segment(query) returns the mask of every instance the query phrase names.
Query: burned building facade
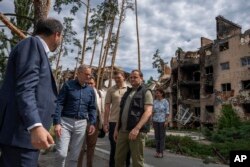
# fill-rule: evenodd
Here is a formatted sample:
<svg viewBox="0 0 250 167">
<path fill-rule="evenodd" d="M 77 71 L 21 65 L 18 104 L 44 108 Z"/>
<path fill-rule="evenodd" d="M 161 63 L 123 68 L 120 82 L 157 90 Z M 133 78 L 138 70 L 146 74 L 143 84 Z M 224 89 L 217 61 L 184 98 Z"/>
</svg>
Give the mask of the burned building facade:
<svg viewBox="0 0 250 167">
<path fill-rule="evenodd" d="M 172 72 L 170 86 L 172 90 L 171 91 L 170 101 L 172 110 L 171 111 L 171 126 L 175 126 L 178 122 L 183 125 L 198 122 L 202 125 L 211 125 L 215 124 L 219 116 L 223 104 L 231 103 L 240 117 L 244 120 L 250 120 L 250 30 L 245 31 L 242 35 L 240 26 L 228 20 L 221 16 L 217 16 L 216 21 L 217 37 L 214 41 L 203 37 L 201 39 L 201 47 L 196 51 L 192 51 L 184 52 L 180 49 L 176 51 L 176 56 L 170 61 Z"/>
</svg>

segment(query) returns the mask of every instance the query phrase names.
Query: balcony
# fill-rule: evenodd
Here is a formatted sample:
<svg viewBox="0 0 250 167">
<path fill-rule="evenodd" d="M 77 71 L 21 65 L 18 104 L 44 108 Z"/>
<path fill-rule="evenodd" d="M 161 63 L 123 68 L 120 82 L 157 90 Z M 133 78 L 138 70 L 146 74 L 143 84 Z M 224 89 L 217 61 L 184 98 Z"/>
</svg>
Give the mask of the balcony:
<svg viewBox="0 0 250 167">
<path fill-rule="evenodd" d="M 180 66 L 183 67 L 195 66 L 199 66 L 200 65 L 200 61 L 199 58 L 191 58 L 187 59 L 181 59 L 180 62 Z"/>
</svg>

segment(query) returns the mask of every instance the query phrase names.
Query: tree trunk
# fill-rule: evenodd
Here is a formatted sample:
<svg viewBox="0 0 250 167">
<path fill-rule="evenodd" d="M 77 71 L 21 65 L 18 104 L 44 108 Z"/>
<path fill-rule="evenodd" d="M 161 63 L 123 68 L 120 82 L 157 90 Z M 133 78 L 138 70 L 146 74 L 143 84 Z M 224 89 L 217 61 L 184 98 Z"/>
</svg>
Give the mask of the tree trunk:
<svg viewBox="0 0 250 167">
<path fill-rule="evenodd" d="M 63 44 L 63 42 L 64 38 L 63 38 L 61 43 L 60 48 L 58 55 L 57 61 L 56 64 L 55 75 L 54 73 L 55 77 L 54 75 L 57 85 L 58 83 L 57 84 L 58 81 L 58 75 L 57 77 L 58 74 L 59 64 L 62 52 L 63 48 L 62 50 Z"/>
<path fill-rule="evenodd" d="M 100 54 L 99 59 L 98 67 L 97 78 L 97 89 L 101 88 L 100 87 L 100 77 L 102 68 L 103 60 L 102 54 L 103 50 L 104 41 L 105 39 L 106 31 L 104 31 L 103 37 L 102 41 Z"/>
<path fill-rule="evenodd" d="M 115 42 L 114 52 L 113 52 L 111 64 L 111 68 L 109 80 L 109 87 L 113 86 L 112 85 L 112 83 L 113 71 L 115 62 L 117 50 L 119 43 L 119 37 L 120 31 L 122 20 L 122 18 L 124 14 L 124 8 L 125 0 L 122 0 L 121 10 L 120 15 L 118 26 L 117 31 Z"/>
<path fill-rule="evenodd" d="M 75 67 L 74 74 L 73 78 L 75 79 L 76 77 L 77 71 L 79 60 L 80 54 L 78 54 L 76 61 L 76 66 Z"/>
<path fill-rule="evenodd" d="M 38 19 L 43 19 L 47 18 L 50 8 L 50 6 L 51 0 L 34 0 L 33 3 L 34 3 L 35 15 L 34 14 L 35 21 L 40 20 Z"/>
<path fill-rule="evenodd" d="M 108 54 L 110 46 L 112 34 L 112 32 L 115 20 L 115 15 L 114 17 L 113 15 L 112 20 L 109 31 L 107 41 L 105 47 L 104 53 L 103 55 L 104 59 L 103 66 L 102 65 L 103 72 L 100 79 L 100 88 L 102 88 L 103 84 L 104 75 L 106 64 Z"/>
<path fill-rule="evenodd" d="M 82 50 L 82 58 L 80 64 L 84 64 L 85 53 L 86 49 L 85 51 L 87 39 L 88 24 L 88 19 L 90 7 L 90 2 L 89 4 L 90 0 L 87 0 L 87 11 L 85 20 L 84 33 L 83 45 Z"/>
<path fill-rule="evenodd" d="M 136 25 L 137 35 L 137 39 L 138 53 L 138 70 L 141 70 L 141 63 L 140 48 L 139 33 L 138 23 L 138 19 L 137 6 L 137 0 L 135 0 L 135 7 L 136 21 Z"/>
<path fill-rule="evenodd" d="M 93 48 L 91 60 L 90 65 L 90 67 L 92 67 L 94 56 L 95 55 L 95 51 L 97 43 L 97 35 L 96 33 L 95 37 L 93 45 L 94 45 Z"/>
</svg>

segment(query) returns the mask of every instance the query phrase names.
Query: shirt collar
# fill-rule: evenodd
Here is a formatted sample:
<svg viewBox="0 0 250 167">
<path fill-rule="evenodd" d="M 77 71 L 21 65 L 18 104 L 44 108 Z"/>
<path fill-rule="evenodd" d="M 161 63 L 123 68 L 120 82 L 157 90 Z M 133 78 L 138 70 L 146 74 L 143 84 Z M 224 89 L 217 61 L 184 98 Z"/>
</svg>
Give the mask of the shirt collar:
<svg viewBox="0 0 250 167">
<path fill-rule="evenodd" d="M 125 83 L 123 83 L 122 88 L 126 88 L 127 86 L 127 84 Z M 115 86 L 118 90 L 118 86 L 116 85 Z"/>
<path fill-rule="evenodd" d="M 40 36 L 36 35 L 36 36 L 41 42 L 45 50 L 45 51 L 47 55 L 50 51 L 49 48 L 47 44 Z"/>
<path fill-rule="evenodd" d="M 82 86 L 80 83 L 77 78 L 76 80 L 75 78 L 76 85 L 77 84 L 82 87 L 84 87 L 88 86 L 85 82 Z"/>
</svg>

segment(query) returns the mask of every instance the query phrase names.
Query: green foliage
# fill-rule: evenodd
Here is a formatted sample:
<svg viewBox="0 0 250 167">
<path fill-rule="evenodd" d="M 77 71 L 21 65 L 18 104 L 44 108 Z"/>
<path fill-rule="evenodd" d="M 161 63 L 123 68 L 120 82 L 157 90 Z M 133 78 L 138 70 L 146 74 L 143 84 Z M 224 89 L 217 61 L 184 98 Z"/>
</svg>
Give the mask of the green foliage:
<svg viewBox="0 0 250 167">
<path fill-rule="evenodd" d="M 210 146 L 216 148 L 223 157 L 227 160 L 229 159 L 230 151 L 237 150 L 249 150 L 250 146 L 250 140 L 248 139 L 241 139 L 239 140 L 229 141 L 222 143 L 215 143 Z"/>
<path fill-rule="evenodd" d="M 148 81 L 147 79 L 147 85 L 151 84 L 153 80 L 154 80 L 152 76 L 151 75 Z"/>
<path fill-rule="evenodd" d="M 184 52 L 182 48 L 178 47 L 175 53 L 178 57 L 181 53 L 183 53 Z"/>
<path fill-rule="evenodd" d="M 169 135 L 171 136 L 167 136 L 165 142 L 165 148 L 170 150 L 173 152 L 181 152 L 186 155 L 203 158 L 203 157 L 210 156 L 212 151 L 212 150 L 211 146 L 198 143 L 199 142 L 194 141 L 189 137 L 185 137 L 175 136 Z M 153 140 L 149 140 L 147 141 L 146 142 L 146 146 L 151 147 L 155 147 L 155 141 Z M 179 148 L 178 146 L 179 144 Z M 182 150 L 179 150 L 180 149 Z"/>
<path fill-rule="evenodd" d="M 62 8 L 63 5 L 67 6 L 72 5 L 70 10 L 70 14 L 71 12 L 74 16 L 78 10 L 83 6 L 81 5 L 85 5 L 86 7 L 86 3 L 82 2 L 84 1 L 78 0 L 55 0 L 54 6 L 53 7 L 56 12 L 61 13 L 62 9 Z"/>
<path fill-rule="evenodd" d="M 214 131 L 208 130 L 209 129 L 203 130 L 203 134 L 210 140 L 217 143 L 228 142 L 232 142 L 236 140 L 246 139 L 250 140 L 250 126 L 249 122 L 242 122 L 244 123 L 239 123 L 241 124 L 237 127 L 232 127 L 228 128 L 218 129 Z"/>
<path fill-rule="evenodd" d="M 28 30 L 30 30 L 33 25 L 34 8 L 33 5 L 32 0 L 14 0 L 14 6 L 15 14 L 9 14 L 9 15 L 13 16 L 9 18 L 12 24 L 13 24 L 24 32 L 28 32 Z M 3 78 L 3 76 L 5 72 L 7 60 L 11 49 L 15 46 L 20 39 L 16 34 L 8 31 L 5 31 L 6 28 L 4 28 L 0 30 L 0 78 L 0 82 Z M 12 33 L 12 35 L 9 34 Z"/>
<path fill-rule="evenodd" d="M 207 161 L 209 159 L 218 160 L 222 160 L 213 152 L 215 148 L 225 159 L 227 162 L 229 159 L 230 151 L 237 150 L 249 150 L 250 146 L 250 122 L 240 122 L 238 127 L 234 127 L 224 128 L 213 131 L 206 128 L 202 129 L 203 134 L 205 135 L 207 139 L 211 141 L 211 144 L 203 144 L 193 140 L 189 137 L 171 136 L 167 136 L 165 143 L 165 148 L 170 150 L 172 152 L 181 152 L 185 155 L 203 158 Z M 149 147 L 155 147 L 155 140 L 150 140 L 145 143 Z"/>
<path fill-rule="evenodd" d="M 226 104 L 228 105 L 223 105 L 221 112 L 222 114 L 219 119 L 218 122 L 218 128 L 220 129 L 234 127 L 238 127 L 240 124 L 240 119 L 236 112 L 235 111 L 230 104 Z"/>
<path fill-rule="evenodd" d="M 163 73 L 164 62 L 165 61 L 161 58 L 159 49 L 158 48 L 153 56 L 153 60 L 154 60 L 152 64 L 154 69 L 155 68 L 156 68 L 158 73 L 161 74 Z"/>
</svg>

